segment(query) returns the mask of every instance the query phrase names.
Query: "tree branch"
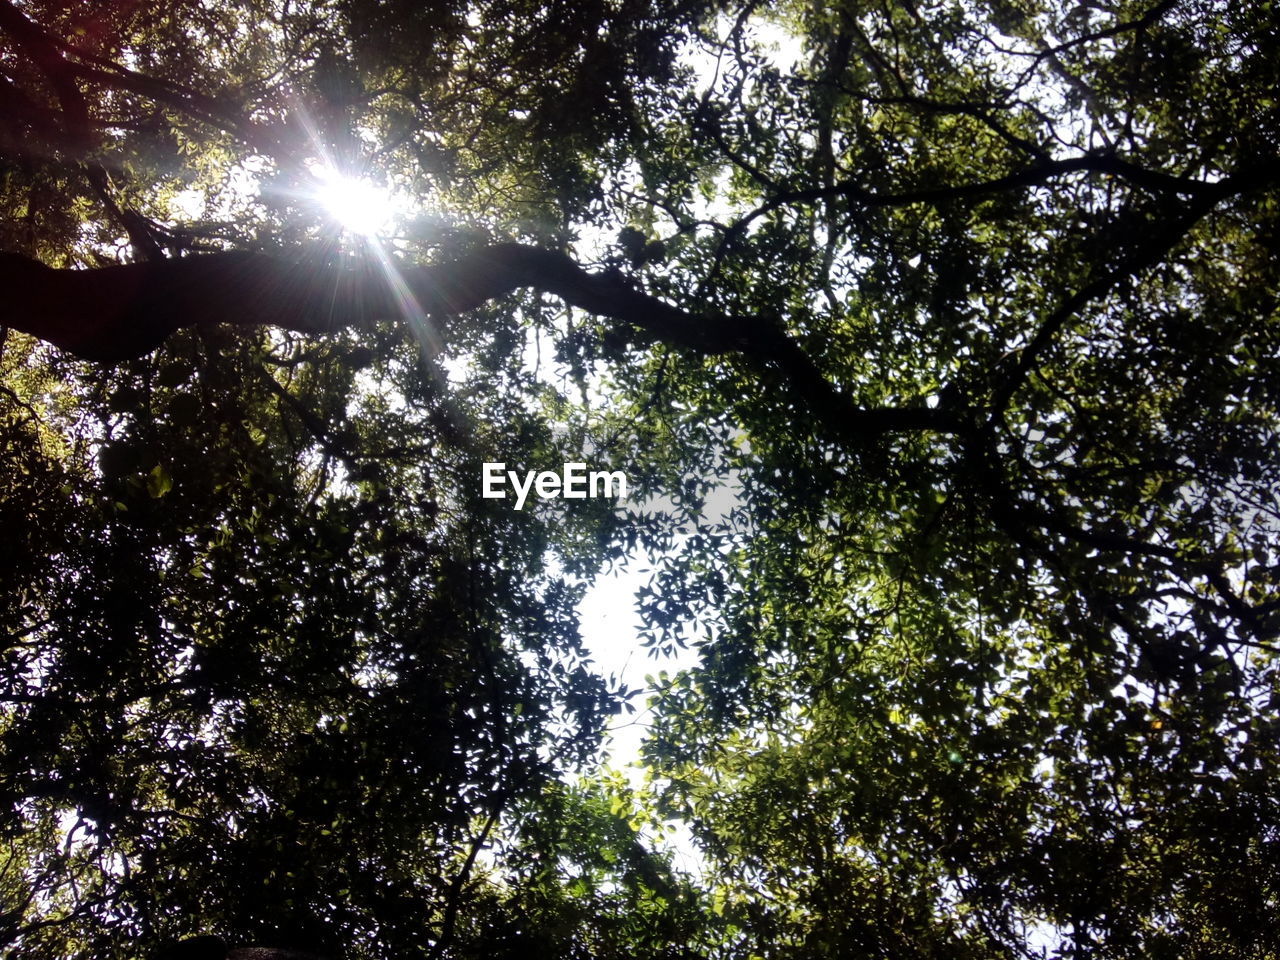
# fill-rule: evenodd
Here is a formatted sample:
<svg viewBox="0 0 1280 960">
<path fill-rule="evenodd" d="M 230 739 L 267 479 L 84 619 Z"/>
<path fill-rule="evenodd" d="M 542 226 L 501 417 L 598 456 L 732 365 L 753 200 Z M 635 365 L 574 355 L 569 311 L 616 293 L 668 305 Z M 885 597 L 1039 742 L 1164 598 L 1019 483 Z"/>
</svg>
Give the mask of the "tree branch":
<svg viewBox="0 0 1280 960">
<path fill-rule="evenodd" d="M 990 417 L 993 422 L 1002 416 L 1013 396 L 1040 362 L 1041 356 L 1064 326 L 1086 305 L 1107 295 L 1120 284 L 1159 263 L 1206 216 L 1222 201 L 1274 183 L 1276 175 L 1259 170 L 1247 170 L 1212 185 L 1208 192 L 1195 197 L 1162 223 L 1147 225 L 1145 234 L 1111 268 L 1102 270 L 1063 300 L 1043 322 L 1025 348 L 1021 351 L 1014 367 L 997 387 L 992 398 Z"/>
<path fill-rule="evenodd" d="M 0 286 L 7 294 L 0 306 L 0 323 L 42 339 L 86 360 L 107 364 L 149 353 L 178 329 L 226 323 L 242 327 L 270 325 L 314 336 L 401 315 L 402 305 L 389 280 L 370 263 L 353 269 L 320 262 L 296 262 L 248 252 L 225 252 L 89 270 L 56 270 L 18 253 L 0 253 Z M 813 361 L 776 321 L 763 317 L 689 313 L 634 288 L 615 273 L 587 273 L 565 254 L 514 243 L 499 243 L 442 264 L 401 268 L 403 283 L 437 324 L 521 288 L 533 288 L 557 296 L 568 304 L 621 323 L 643 339 L 665 343 L 704 355 L 737 354 L 759 369 L 780 372 L 800 405 L 840 439 L 852 440 L 899 431 L 957 431 L 961 425 L 949 412 L 924 406 L 860 408 L 828 380 Z"/>
</svg>

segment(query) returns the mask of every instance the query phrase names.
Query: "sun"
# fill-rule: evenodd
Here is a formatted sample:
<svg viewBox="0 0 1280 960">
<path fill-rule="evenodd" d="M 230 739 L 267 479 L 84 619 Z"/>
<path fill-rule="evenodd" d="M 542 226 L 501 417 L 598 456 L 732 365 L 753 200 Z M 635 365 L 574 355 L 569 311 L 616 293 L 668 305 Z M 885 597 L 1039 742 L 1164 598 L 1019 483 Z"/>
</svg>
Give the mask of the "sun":
<svg viewBox="0 0 1280 960">
<path fill-rule="evenodd" d="M 325 166 L 315 173 L 319 182 L 315 192 L 316 198 L 329 216 L 346 231 L 369 238 L 385 234 L 392 226 L 397 214 L 397 205 L 390 191 L 366 179 L 347 176 Z"/>
</svg>

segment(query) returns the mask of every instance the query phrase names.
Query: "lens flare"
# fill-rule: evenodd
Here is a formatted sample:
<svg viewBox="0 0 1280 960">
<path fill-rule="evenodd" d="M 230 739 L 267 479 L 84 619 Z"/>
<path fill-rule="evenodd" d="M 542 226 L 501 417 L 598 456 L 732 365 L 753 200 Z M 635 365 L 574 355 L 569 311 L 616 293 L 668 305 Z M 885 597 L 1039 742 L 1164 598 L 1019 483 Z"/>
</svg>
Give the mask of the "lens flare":
<svg viewBox="0 0 1280 960">
<path fill-rule="evenodd" d="M 319 182 L 316 192 L 316 197 L 328 215 L 345 230 L 364 237 L 373 237 L 384 234 L 390 229 L 395 218 L 396 206 L 389 191 L 367 180 L 348 177 L 324 167 L 316 175 Z"/>
</svg>

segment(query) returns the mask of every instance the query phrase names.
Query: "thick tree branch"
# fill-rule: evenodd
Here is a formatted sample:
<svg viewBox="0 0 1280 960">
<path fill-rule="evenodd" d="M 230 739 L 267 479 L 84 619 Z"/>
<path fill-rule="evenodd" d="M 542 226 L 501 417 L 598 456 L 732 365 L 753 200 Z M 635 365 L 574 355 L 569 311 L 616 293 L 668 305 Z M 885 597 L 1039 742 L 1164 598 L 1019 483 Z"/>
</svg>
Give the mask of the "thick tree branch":
<svg viewBox="0 0 1280 960">
<path fill-rule="evenodd" d="M 0 252 L 0 284 L 8 293 L 0 308 L 0 323 L 42 339 L 82 358 L 97 362 L 113 362 L 146 354 L 179 329 L 225 323 L 246 327 L 268 325 L 313 335 L 380 319 L 399 317 L 403 306 L 388 281 L 372 264 L 359 268 L 291 261 L 248 252 L 228 252 L 86 270 L 55 270 L 20 254 Z M 410 292 L 437 324 L 520 288 L 533 288 L 557 296 L 568 304 L 621 323 L 641 337 L 708 355 L 739 354 L 758 369 L 779 371 L 801 406 L 833 433 L 846 440 L 899 431 L 953 431 L 960 428 L 951 414 L 927 406 L 861 409 L 825 378 L 813 361 L 775 321 L 759 317 L 688 313 L 640 291 L 615 274 L 586 272 L 565 254 L 513 243 L 502 243 L 481 249 L 444 264 L 402 268 L 401 274 Z"/>
</svg>

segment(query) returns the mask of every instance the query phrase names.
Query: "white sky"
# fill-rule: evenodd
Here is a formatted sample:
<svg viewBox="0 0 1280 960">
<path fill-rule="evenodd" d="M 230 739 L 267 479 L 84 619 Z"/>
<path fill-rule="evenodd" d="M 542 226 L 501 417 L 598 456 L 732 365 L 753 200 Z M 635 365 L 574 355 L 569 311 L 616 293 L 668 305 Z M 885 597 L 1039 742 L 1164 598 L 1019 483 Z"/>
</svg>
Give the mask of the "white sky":
<svg viewBox="0 0 1280 960">
<path fill-rule="evenodd" d="M 638 759 L 639 746 L 648 726 L 648 714 L 644 707 L 652 686 L 646 682 L 646 676 L 655 675 L 661 670 L 672 673 L 694 666 L 698 659 L 698 651 L 689 646 L 670 657 L 654 657 L 650 650 L 641 645 L 639 638 L 641 623 L 635 604 L 635 592 L 649 580 L 649 573 L 640 571 L 653 567 L 645 558 L 635 558 L 617 572 L 599 576 L 589 588 L 579 607 L 580 624 L 583 640 L 595 663 L 595 670 L 607 677 L 612 675 L 629 688 L 647 691 L 644 695 L 635 699 L 636 714 L 620 714 L 611 725 L 607 747 L 612 767 L 622 768 Z"/>
<path fill-rule="evenodd" d="M 650 715 L 645 705 L 653 689 L 645 680 L 646 675 L 656 675 L 660 669 L 671 673 L 694 666 L 699 656 L 691 646 L 681 650 L 676 656 L 655 658 L 639 642 L 640 618 L 635 607 L 635 593 L 650 577 L 640 570 L 652 567 L 642 559 L 634 559 L 616 573 L 600 575 L 591 586 L 579 606 L 580 628 L 584 643 L 595 662 L 595 669 L 607 677 L 613 675 L 629 688 L 644 690 L 634 701 L 636 714 L 621 713 L 610 725 L 604 749 L 608 755 L 607 766 L 623 772 L 633 788 L 641 788 L 645 778 L 639 759 L 640 745 L 647 731 Z M 686 826 L 673 823 L 662 847 L 669 851 L 677 868 L 696 877 L 704 873 L 704 862 Z"/>
</svg>

